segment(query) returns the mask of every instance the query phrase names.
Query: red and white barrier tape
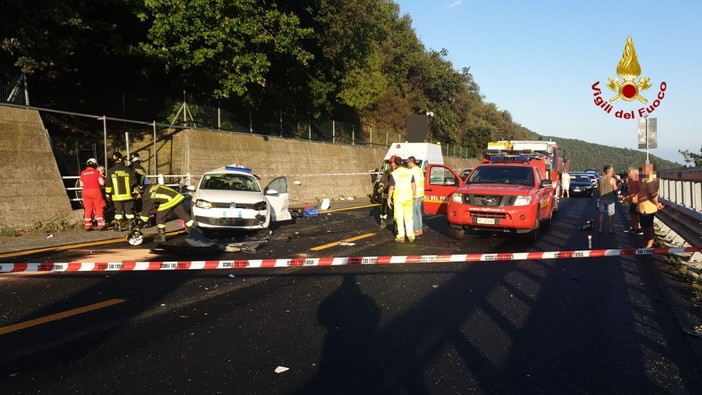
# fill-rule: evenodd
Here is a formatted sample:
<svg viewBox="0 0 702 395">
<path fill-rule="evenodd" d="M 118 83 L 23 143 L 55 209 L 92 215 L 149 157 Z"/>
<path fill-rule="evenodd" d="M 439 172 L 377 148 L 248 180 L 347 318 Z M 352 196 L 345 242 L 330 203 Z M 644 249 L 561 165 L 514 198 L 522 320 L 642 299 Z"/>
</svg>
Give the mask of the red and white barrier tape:
<svg viewBox="0 0 702 395">
<path fill-rule="evenodd" d="M 659 255 L 700 252 L 702 248 L 696 247 L 680 247 L 676 248 L 605 249 L 591 250 L 478 254 L 424 255 L 390 256 L 325 257 L 319 258 L 258 259 L 242 260 L 182 261 L 120 262 L 78 262 L 56 263 L 0 263 L 0 273 L 19 272 L 69 272 L 136 271 L 200 270 L 259 268 L 316 267 L 355 265 L 377 265 L 400 264 L 477 262 L 534 260 L 542 260 L 643 255 Z"/>
</svg>

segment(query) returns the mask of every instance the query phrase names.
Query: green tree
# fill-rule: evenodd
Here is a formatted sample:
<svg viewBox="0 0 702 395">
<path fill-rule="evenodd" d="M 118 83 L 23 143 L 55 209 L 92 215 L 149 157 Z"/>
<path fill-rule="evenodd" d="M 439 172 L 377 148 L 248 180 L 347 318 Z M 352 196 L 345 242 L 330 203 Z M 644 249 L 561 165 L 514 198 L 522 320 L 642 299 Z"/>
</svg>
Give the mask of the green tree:
<svg viewBox="0 0 702 395">
<path fill-rule="evenodd" d="M 2 62 L 2 69 L 7 70 L 11 65 L 23 73 L 31 74 L 56 64 L 65 64 L 79 44 L 80 38 L 83 33 L 89 31 L 91 27 L 86 22 L 82 12 L 93 2 L 77 1 L 69 3 L 61 0 L 36 1 L 10 0 L 3 3 L 0 15 L 0 50 Z"/>
<path fill-rule="evenodd" d="M 253 86 L 265 87 L 273 56 L 285 56 L 303 65 L 312 60 L 312 55 L 301 47 L 301 41 L 310 35 L 313 31 L 301 27 L 297 16 L 279 11 L 274 4 L 252 0 L 145 0 L 143 12 L 139 13 L 140 20 L 150 23 L 147 41 L 140 46 L 146 54 L 164 62 L 167 71 L 186 80 L 189 87 L 200 86 L 201 91 L 211 90 L 216 98 L 244 97 Z"/>
<path fill-rule="evenodd" d="M 678 152 L 683 156 L 685 164 L 689 164 L 693 163 L 695 167 L 702 167 L 702 147 L 700 150 L 700 154 L 693 153 L 688 150 L 678 150 Z"/>
<path fill-rule="evenodd" d="M 133 0 L 7 0 L 2 3 L 0 14 L 0 72 L 5 76 L 19 72 L 27 73 L 32 104 L 46 107 L 60 105 L 60 109 L 68 109 L 72 111 L 98 113 L 111 112 L 119 116 L 124 116 L 125 98 L 137 101 L 136 96 L 144 97 L 152 81 L 146 81 L 148 63 L 141 53 L 132 49 L 144 38 L 146 31 L 143 24 L 134 16 L 141 2 Z M 141 99 L 133 108 L 150 109 Z M 125 94 L 129 90 L 139 91 L 133 94 Z"/>
</svg>

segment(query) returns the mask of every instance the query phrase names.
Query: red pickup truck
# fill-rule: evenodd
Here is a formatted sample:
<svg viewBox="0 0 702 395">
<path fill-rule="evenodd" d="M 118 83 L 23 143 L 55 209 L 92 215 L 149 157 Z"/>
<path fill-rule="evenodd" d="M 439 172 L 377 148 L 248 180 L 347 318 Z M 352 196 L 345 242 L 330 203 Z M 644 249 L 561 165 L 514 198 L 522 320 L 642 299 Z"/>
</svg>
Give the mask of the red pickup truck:
<svg viewBox="0 0 702 395">
<path fill-rule="evenodd" d="M 448 199 L 447 214 L 450 237 L 459 239 L 463 237 L 466 229 L 497 231 L 524 234 L 529 242 L 536 242 L 540 227 L 549 228 L 556 209 L 554 184 L 547 176 L 543 162 L 549 158 L 543 157 L 508 155 L 501 155 L 488 158 L 473 170 L 464 184 L 453 191 Z"/>
</svg>

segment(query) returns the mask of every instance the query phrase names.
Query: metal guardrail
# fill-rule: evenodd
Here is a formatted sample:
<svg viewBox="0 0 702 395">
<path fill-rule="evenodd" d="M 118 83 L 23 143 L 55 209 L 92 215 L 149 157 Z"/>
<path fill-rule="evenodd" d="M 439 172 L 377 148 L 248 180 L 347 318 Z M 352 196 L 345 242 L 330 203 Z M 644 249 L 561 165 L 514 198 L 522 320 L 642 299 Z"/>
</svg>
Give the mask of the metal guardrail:
<svg viewBox="0 0 702 395">
<path fill-rule="evenodd" d="M 181 175 L 167 175 L 159 174 L 157 175 L 147 175 L 146 177 L 151 179 L 153 183 L 163 184 L 161 185 L 180 187 L 184 185 L 189 185 L 192 178 L 197 177 L 189 174 Z M 82 198 L 78 196 L 78 191 L 82 191 L 83 188 L 79 186 L 78 179 L 79 181 L 80 176 L 63 176 L 62 180 L 75 180 L 75 187 L 65 187 L 70 201 L 82 201 Z M 165 182 L 166 179 L 170 180 L 179 179 L 179 182 Z"/>
<path fill-rule="evenodd" d="M 694 168 L 690 169 L 670 170 L 657 171 L 660 185 L 659 195 L 666 208 L 656 213 L 656 218 L 672 230 L 676 234 L 666 240 L 675 244 L 687 244 L 697 247 L 702 247 L 702 168 Z M 702 261 L 702 254 L 696 253 L 691 259 L 697 261 Z"/>
</svg>

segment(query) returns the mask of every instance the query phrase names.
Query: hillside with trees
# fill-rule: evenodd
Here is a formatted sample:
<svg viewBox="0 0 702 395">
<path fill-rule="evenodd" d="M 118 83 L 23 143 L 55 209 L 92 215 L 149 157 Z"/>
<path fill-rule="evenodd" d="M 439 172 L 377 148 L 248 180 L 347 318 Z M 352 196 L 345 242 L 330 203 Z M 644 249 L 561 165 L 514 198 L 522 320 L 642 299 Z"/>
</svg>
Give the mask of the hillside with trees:
<svg viewBox="0 0 702 395">
<path fill-rule="evenodd" d="M 430 113 L 430 139 L 445 145 L 459 145 L 468 156 L 480 156 L 487 142 L 507 136 L 522 140 L 534 134 L 512 120 L 511 113 L 486 100 L 469 68 L 458 70 L 447 59 L 448 51 L 427 49 L 418 38 L 409 15 L 401 15 L 399 6 L 391 0 L 303 0 L 297 1 L 207 0 L 33 0 L 5 2 L 0 18 L 0 78 L 3 85 L 11 85 L 22 72 L 27 78 L 33 106 L 90 114 L 103 114 L 116 118 L 165 122 L 173 119 L 186 93 L 196 123 L 217 128 L 213 114 L 223 114 L 221 128 L 230 130 L 253 129 L 259 133 L 272 133 L 277 127 L 283 135 L 283 113 L 288 134 L 293 137 L 312 120 L 336 120 L 371 130 L 403 135 L 408 115 Z M 99 127 L 94 121 L 60 115 L 44 118 L 51 133 L 88 133 Z M 586 166 L 588 158 L 601 158 L 601 151 L 574 140 L 567 149 L 580 166 Z M 629 154 L 612 153 L 612 158 L 629 158 Z M 253 126 L 251 118 L 266 119 Z"/>
<path fill-rule="evenodd" d="M 427 50 L 419 40 L 408 15 L 400 15 L 399 6 L 390 0 L 319 0 L 258 2 L 247 0 L 153 0 L 147 2 L 110 0 L 9 1 L 0 17 L 2 35 L 0 65 L 6 83 L 18 72 L 27 73 L 33 106 L 138 120 L 171 119 L 186 91 L 196 120 L 216 105 L 233 118 L 231 124 L 247 125 L 251 112 L 268 113 L 274 121 L 279 113 L 305 122 L 310 119 L 334 119 L 374 130 L 404 133 L 406 116 L 434 112 L 430 126 L 433 141 L 467 147 L 469 152 L 478 155 L 488 141 L 502 134 L 520 136 L 521 130 L 509 113 L 486 101 L 468 68 L 456 70 L 444 50 Z"/>
<path fill-rule="evenodd" d="M 552 138 L 557 141 L 563 155 L 565 161 L 569 162 L 571 170 L 584 170 L 589 168 L 593 168 L 601 171 L 604 165 L 608 164 L 612 165 L 617 173 L 625 173 L 629 167 L 639 168 L 646 162 L 646 155 L 645 151 L 634 150 L 626 148 L 619 148 L 605 145 L 586 142 L 581 140 L 556 137 Z M 655 169 L 673 169 L 681 167 L 680 164 L 659 158 L 650 153 L 649 160 L 653 165 Z"/>
</svg>

